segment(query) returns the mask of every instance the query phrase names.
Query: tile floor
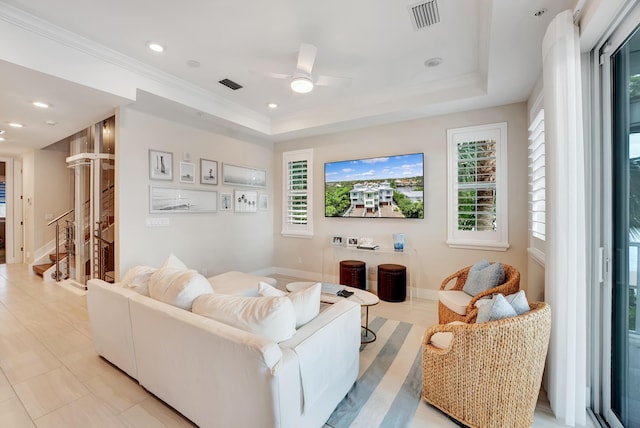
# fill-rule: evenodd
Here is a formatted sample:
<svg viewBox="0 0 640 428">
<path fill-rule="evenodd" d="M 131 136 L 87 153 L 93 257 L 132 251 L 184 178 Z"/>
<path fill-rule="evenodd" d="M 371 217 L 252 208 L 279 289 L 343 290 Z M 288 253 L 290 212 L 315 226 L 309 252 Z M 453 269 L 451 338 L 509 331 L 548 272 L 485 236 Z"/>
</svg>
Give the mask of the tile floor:
<svg viewBox="0 0 640 428">
<path fill-rule="evenodd" d="M 0 426 L 13 428 L 32 427 L 54 428 L 125 427 L 194 427 L 192 423 L 139 386 L 136 382 L 107 362 L 96 355 L 91 342 L 85 298 L 54 284 L 45 284 L 24 265 L 0 265 Z M 436 304 L 431 301 L 414 299 L 403 303 L 382 302 L 370 310 L 376 315 L 417 324 L 429 325 L 436 318 Z M 534 427 L 558 427 L 546 403 L 542 400 L 538 406 Z M 418 413 L 438 412 L 424 403 L 420 403 Z M 279 284 L 285 284 L 290 278 L 278 277 Z"/>
</svg>

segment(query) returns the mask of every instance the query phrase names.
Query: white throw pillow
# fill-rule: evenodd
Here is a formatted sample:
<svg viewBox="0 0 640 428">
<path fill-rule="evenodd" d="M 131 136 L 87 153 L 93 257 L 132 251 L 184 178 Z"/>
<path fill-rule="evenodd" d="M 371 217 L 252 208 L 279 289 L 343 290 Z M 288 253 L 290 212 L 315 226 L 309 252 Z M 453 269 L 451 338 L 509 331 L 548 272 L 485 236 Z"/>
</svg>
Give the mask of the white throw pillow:
<svg viewBox="0 0 640 428">
<path fill-rule="evenodd" d="M 167 267 L 172 267 L 184 269 L 188 269 L 186 265 L 177 257 L 172 253 L 171 253 L 163 263 L 160 268 Z"/>
<path fill-rule="evenodd" d="M 129 269 L 124 276 L 120 283 L 121 287 L 128 288 L 133 290 L 142 295 L 149 296 L 149 291 L 148 287 L 151 275 L 158 269 L 148 266 L 136 266 Z"/>
<path fill-rule="evenodd" d="M 149 296 L 155 299 L 183 309 L 190 310 L 194 299 L 201 295 L 214 293 L 207 279 L 194 270 L 172 267 L 162 267 L 152 274 L 149 283 Z"/>
<path fill-rule="evenodd" d="M 290 293 L 286 293 L 264 282 L 259 282 L 258 292 L 260 296 L 286 296 L 291 300 L 296 314 L 296 329 L 300 328 L 318 315 L 320 310 L 321 283 L 317 283 L 313 285 Z"/>
<path fill-rule="evenodd" d="M 280 342 L 291 338 L 295 333 L 296 316 L 291 300 L 283 296 L 277 297 L 248 297 L 217 294 L 199 296 L 193 303 L 192 312 L 218 321 L 276 342 Z"/>
</svg>

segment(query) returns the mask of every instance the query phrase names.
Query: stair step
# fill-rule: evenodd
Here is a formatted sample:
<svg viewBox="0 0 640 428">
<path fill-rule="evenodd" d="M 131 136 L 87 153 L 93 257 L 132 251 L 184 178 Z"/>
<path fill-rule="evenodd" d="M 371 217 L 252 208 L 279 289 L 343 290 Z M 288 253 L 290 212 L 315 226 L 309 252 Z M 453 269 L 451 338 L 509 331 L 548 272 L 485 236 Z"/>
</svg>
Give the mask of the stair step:
<svg viewBox="0 0 640 428">
<path fill-rule="evenodd" d="M 43 277 L 44 273 L 51 267 L 53 266 L 53 263 L 47 263 L 45 264 L 34 265 L 33 267 L 33 271 L 38 275 L 42 277 Z"/>
<path fill-rule="evenodd" d="M 49 255 L 49 259 L 54 263 L 56 262 L 56 255 L 57 254 L 53 253 Z M 60 260 L 62 260 L 66 257 L 67 253 L 65 252 L 59 252 Z"/>
</svg>

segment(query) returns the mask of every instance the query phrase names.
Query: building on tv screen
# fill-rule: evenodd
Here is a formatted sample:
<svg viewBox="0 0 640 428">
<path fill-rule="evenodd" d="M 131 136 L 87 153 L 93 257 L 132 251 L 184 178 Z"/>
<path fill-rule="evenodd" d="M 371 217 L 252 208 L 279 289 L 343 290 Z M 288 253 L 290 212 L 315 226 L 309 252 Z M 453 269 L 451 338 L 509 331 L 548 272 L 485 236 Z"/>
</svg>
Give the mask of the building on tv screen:
<svg viewBox="0 0 640 428">
<path fill-rule="evenodd" d="M 423 153 L 325 163 L 325 217 L 376 218 L 424 218 L 424 192 Z"/>
</svg>

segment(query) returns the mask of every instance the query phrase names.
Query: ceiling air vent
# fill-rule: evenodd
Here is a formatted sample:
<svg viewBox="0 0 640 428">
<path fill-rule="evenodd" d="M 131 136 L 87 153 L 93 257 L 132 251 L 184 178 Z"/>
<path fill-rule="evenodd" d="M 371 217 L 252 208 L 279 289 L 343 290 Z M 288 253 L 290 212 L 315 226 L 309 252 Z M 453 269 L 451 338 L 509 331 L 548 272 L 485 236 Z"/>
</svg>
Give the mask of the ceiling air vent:
<svg viewBox="0 0 640 428">
<path fill-rule="evenodd" d="M 243 86 L 229 79 L 225 79 L 227 78 L 224 79 L 219 81 L 219 83 L 233 90 L 237 90 L 243 87 Z"/>
<path fill-rule="evenodd" d="M 414 30 L 418 30 L 423 29 L 440 22 L 439 12 L 437 2 L 436 0 L 430 0 L 432 1 L 423 2 L 408 7 L 411 17 L 411 19 Z"/>
</svg>

